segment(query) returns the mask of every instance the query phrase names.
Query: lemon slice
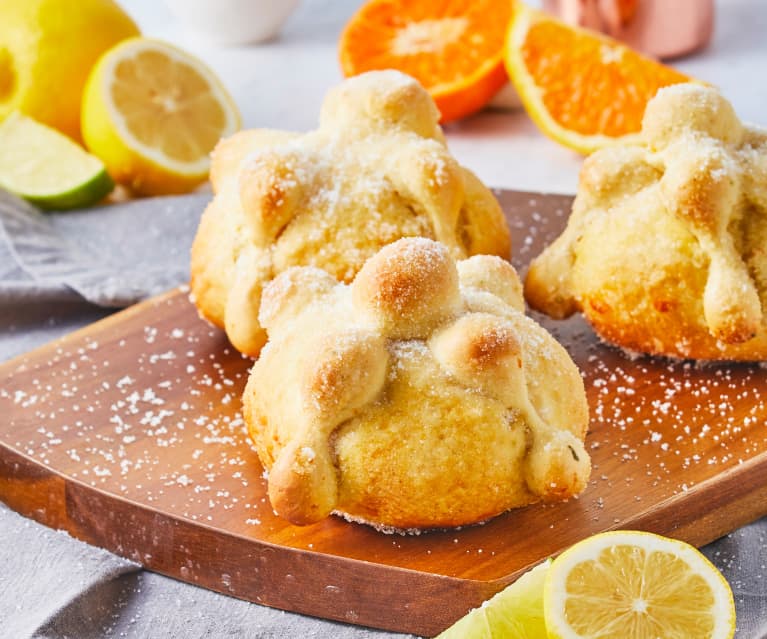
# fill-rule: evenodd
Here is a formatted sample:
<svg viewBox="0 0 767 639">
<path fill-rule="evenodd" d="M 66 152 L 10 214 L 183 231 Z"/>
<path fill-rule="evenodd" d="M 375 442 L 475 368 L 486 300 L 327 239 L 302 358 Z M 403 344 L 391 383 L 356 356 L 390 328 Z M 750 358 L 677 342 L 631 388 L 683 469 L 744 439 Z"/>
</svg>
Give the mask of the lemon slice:
<svg viewBox="0 0 767 639">
<path fill-rule="evenodd" d="M 240 116 L 236 106 L 217 76 L 199 60 L 177 48 L 161 41 L 137 37 L 123 41 L 103 55 L 89 76 L 83 97 L 82 130 L 87 147 L 103 160 L 112 177 L 138 194 L 155 195 L 187 192 L 206 180 L 209 168 L 209 154 L 221 137 L 233 134 L 240 127 Z"/>
<path fill-rule="evenodd" d="M 113 183 L 102 162 L 61 133 L 15 111 L 0 124 L 0 186 L 46 209 L 68 209 L 88 206 L 102 199 L 113 189 Z"/>
<path fill-rule="evenodd" d="M 544 591 L 544 608 L 549 638 L 564 639 L 654 639 L 660 638 L 730 639 L 735 632 L 735 612 L 733 595 L 724 577 L 699 551 L 686 543 L 645 532 L 618 531 L 599 534 L 575 544 L 554 561 L 547 576 Z"/>
<path fill-rule="evenodd" d="M 551 562 L 546 561 L 523 575 L 515 582 L 469 613 L 439 635 L 437 639 L 544 639 L 546 635 L 543 607 L 543 597 L 544 581 Z"/>
</svg>

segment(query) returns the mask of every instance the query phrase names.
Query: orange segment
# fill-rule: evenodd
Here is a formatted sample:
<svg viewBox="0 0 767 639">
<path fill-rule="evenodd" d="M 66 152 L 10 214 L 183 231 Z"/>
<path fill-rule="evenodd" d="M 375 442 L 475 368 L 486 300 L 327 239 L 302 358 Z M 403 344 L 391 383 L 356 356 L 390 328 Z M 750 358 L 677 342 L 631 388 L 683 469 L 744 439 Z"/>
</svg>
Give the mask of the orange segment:
<svg viewBox="0 0 767 639">
<path fill-rule="evenodd" d="M 503 45 L 512 4 L 511 0 L 417 0 L 370 0 L 348 22 L 339 42 L 340 61 L 343 72 L 347 77 L 368 71 L 393 68 L 413 76 L 430 92 L 442 114 L 442 122 L 448 122 L 468 115 L 482 108 L 505 83 L 506 75 L 503 66 Z"/>
<path fill-rule="evenodd" d="M 518 2 L 513 13 L 507 39 L 505 60 L 507 69 L 529 113 L 544 133 L 567 146 L 583 152 L 589 152 L 621 140 L 625 141 L 640 130 L 646 104 L 662 87 L 692 80 L 688 76 L 648 58 L 612 39 L 591 31 L 570 26 Z"/>
</svg>

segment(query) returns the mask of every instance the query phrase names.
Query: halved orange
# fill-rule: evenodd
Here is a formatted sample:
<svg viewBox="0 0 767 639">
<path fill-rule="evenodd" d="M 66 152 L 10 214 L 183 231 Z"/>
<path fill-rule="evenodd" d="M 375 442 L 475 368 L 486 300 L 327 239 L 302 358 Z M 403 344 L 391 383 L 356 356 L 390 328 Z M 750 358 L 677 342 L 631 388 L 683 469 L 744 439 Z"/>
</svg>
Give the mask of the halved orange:
<svg viewBox="0 0 767 639">
<path fill-rule="evenodd" d="M 339 53 L 342 70 L 346 77 L 373 70 L 397 69 L 414 77 L 431 93 L 441 113 L 443 123 L 461 118 L 481 109 L 506 82 L 507 78 L 503 65 L 503 47 L 513 0 L 370 0 L 350 19 L 340 38 Z"/>
<path fill-rule="evenodd" d="M 692 81 L 690 77 L 640 54 L 615 40 L 592 31 L 568 25 L 544 13 L 516 2 L 509 25 L 505 51 L 506 68 L 529 114 L 544 133 L 564 145 L 584 153 L 618 142 L 627 142 L 639 132 L 646 104 L 663 86 Z"/>
</svg>

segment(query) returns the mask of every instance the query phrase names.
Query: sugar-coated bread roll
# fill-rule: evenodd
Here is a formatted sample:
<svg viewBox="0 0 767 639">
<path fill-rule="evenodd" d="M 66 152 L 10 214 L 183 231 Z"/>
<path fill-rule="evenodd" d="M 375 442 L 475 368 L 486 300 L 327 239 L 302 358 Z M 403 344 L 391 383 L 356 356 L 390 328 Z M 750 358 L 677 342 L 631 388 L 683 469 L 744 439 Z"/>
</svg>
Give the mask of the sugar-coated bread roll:
<svg viewBox="0 0 767 639">
<path fill-rule="evenodd" d="M 245 419 L 263 465 L 269 472 L 269 497 L 276 512 L 296 524 L 309 524 L 335 513 L 385 529 L 421 529 L 458 526 L 484 521 L 509 509 L 536 502 L 567 499 L 585 489 L 591 464 L 583 443 L 588 423 L 588 408 L 580 373 L 564 349 L 539 325 L 525 315 L 519 279 L 509 263 L 495 256 L 477 256 L 456 262 L 447 246 L 425 238 L 404 238 L 385 247 L 367 261 L 351 284 L 335 283 L 326 272 L 310 267 L 285 269 L 264 290 L 260 318 L 270 338 L 251 373 L 243 398 Z"/>
<path fill-rule="evenodd" d="M 220 142 L 213 155 L 211 177 L 215 197 L 203 215 L 192 249 L 192 296 L 203 317 L 224 328 L 233 345 L 247 355 L 257 356 L 267 337 L 257 318 L 263 287 L 278 274 L 294 266 L 316 266 L 349 283 L 367 259 L 388 243 L 407 236 L 422 236 L 442 242 L 456 259 L 482 253 L 510 257 L 509 229 L 494 195 L 468 170 L 460 166 L 447 150 L 438 122 L 439 114 L 430 96 L 414 79 L 395 71 L 379 71 L 348 79 L 327 94 L 322 108 L 319 129 L 305 134 L 266 130 L 246 130 Z"/>
<path fill-rule="evenodd" d="M 525 295 L 531 306 L 559 319 L 580 310 L 604 340 L 633 352 L 703 360 L 767 360 L 767 136 L 767 131 L 740 123 L 730 104 L 713 88 L 695 84 L 681 84 L 662 89 L 647 107 L 638 144 L 600 149 L 585 161 L 567 230 L 532 263 L 525 282 Z"/>
</svg>

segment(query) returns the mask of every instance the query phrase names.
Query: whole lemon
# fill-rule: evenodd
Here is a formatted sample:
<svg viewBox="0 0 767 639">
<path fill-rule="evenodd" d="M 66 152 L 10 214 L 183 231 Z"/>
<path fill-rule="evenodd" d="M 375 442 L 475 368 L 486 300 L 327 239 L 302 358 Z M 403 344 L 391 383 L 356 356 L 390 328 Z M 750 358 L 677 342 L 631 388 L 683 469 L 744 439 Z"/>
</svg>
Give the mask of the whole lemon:
<svg viewBox="0 0 767 639">
<path fill-rule="evenodd" d="M 0 0 L 0 121 L 13 111 L 18 110 L 80 141 L 80 111 L 82 91 L 89 72 L 102 53 L 119 41 L 139 34 L 136 23 L 112 0 Z"/>
</svg>

